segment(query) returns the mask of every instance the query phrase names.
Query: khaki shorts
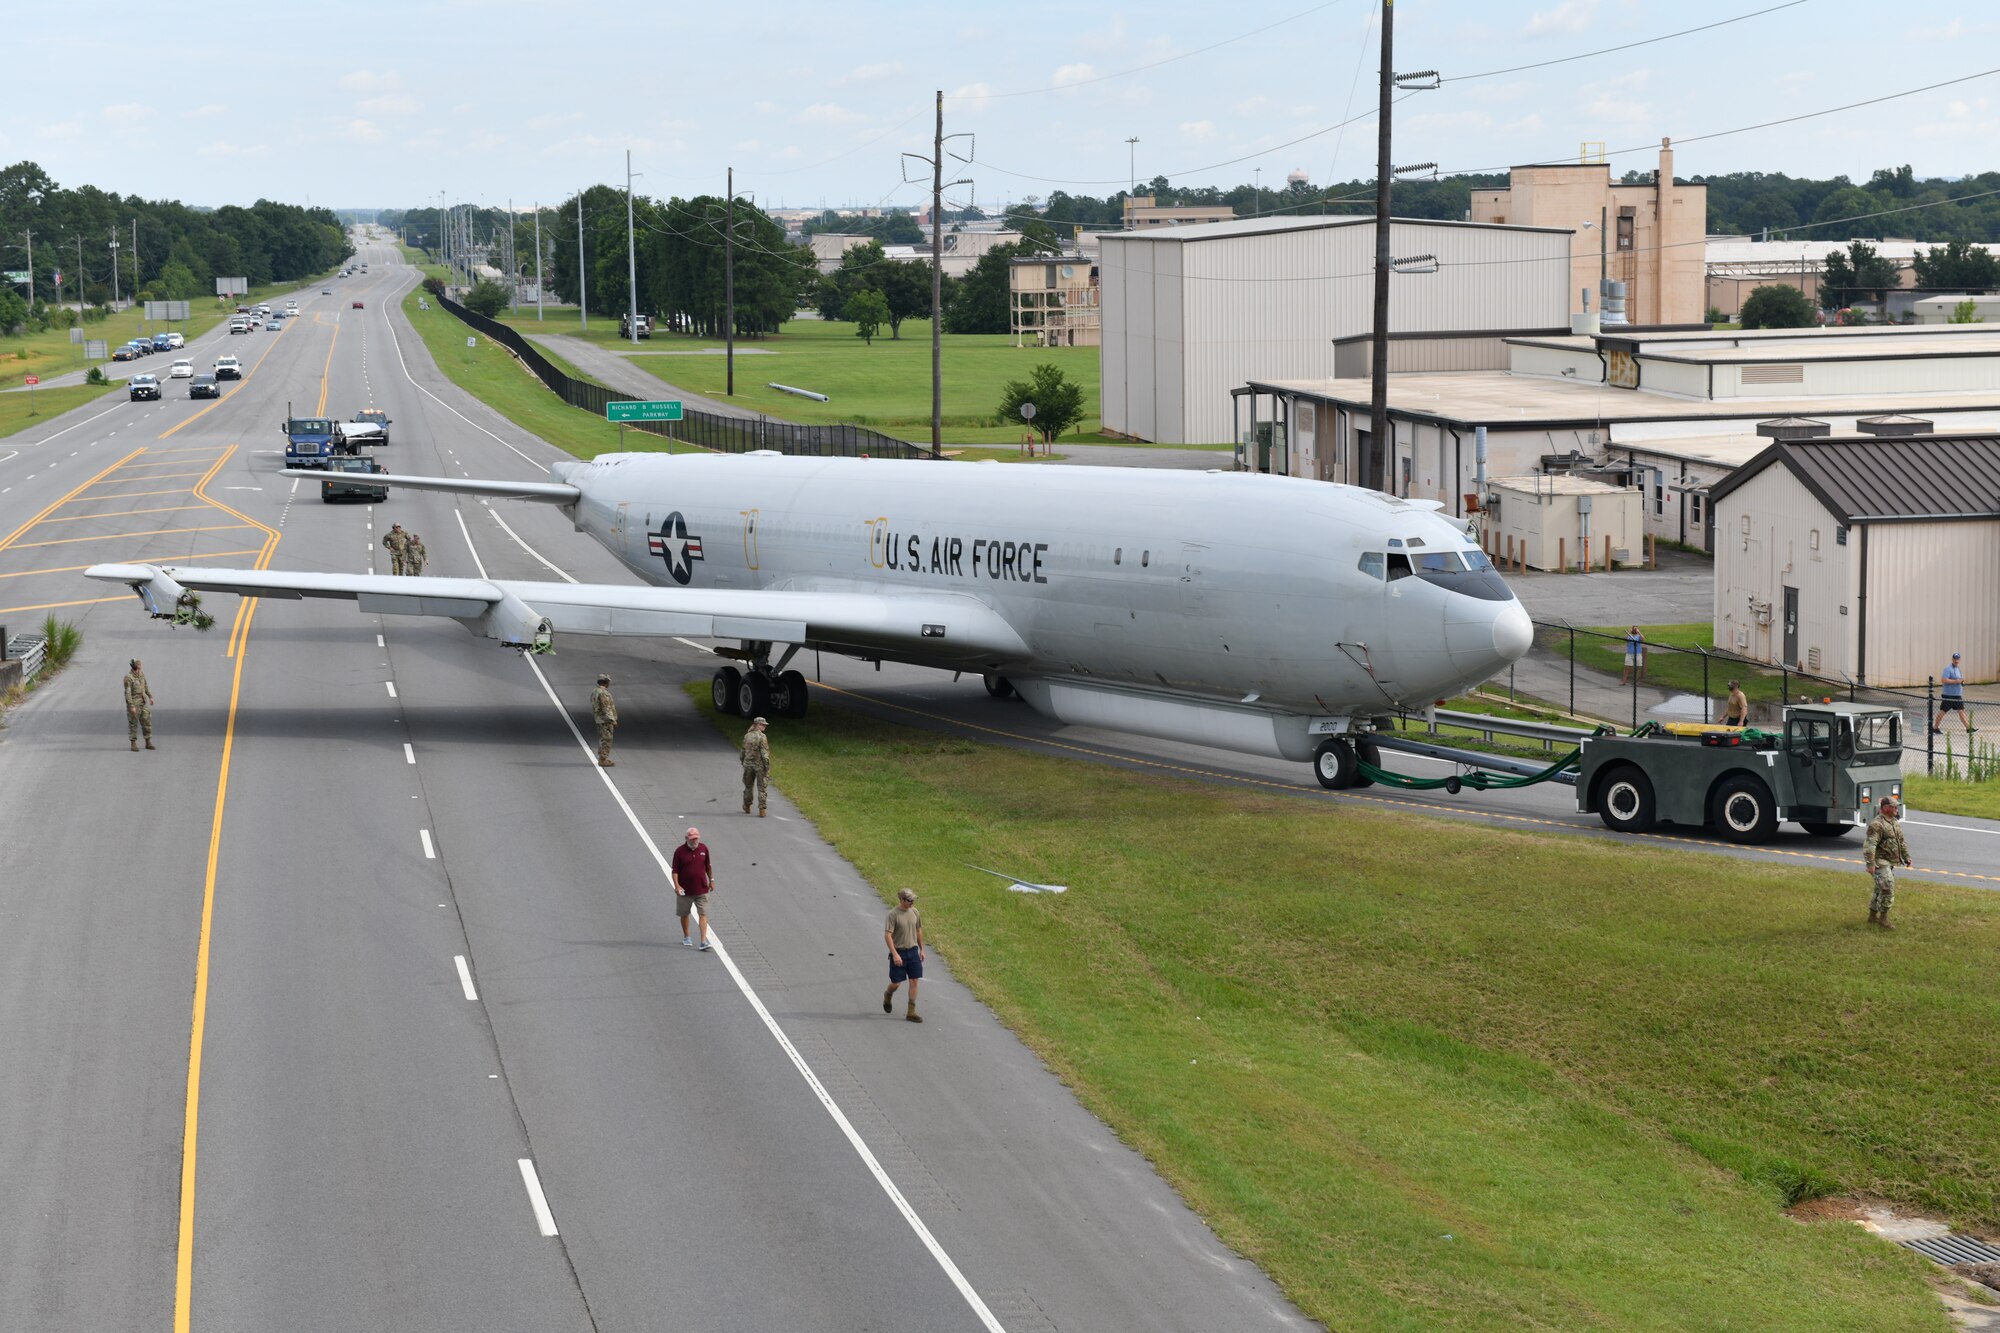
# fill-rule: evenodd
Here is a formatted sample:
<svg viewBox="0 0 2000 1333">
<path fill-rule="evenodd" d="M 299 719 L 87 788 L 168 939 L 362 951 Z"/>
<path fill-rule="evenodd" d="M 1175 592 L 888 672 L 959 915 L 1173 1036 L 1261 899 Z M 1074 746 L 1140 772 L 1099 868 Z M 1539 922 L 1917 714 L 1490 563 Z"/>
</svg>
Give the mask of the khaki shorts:
<svg viewBox="0 0 2000 1333">
<path fill-rule="evenodd" d="M 708 906 L 709 894 L 704 893 L 695 895 L 677 894 L 676 899 L 677 917 L 686 918 L 690 915 L 691 909 L 698 908 L 701 917 L 706 919 L 708 915 Z"/>
</svg>

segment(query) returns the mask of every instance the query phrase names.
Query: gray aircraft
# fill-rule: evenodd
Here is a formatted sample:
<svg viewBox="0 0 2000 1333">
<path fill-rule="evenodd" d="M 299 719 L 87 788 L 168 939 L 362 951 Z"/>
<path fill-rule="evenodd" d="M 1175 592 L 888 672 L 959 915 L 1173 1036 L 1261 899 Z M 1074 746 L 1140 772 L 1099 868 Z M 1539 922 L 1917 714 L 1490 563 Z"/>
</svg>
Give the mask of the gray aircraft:
<svg viewBox="0 0 2000 1333">
<path fill-rule="evenodd" d="M 1434 503 L 1406 501 L 1364 489 L 1255 474 L 749 455 L 620 454 L 554 464 L 547 483 L 375 475 L 374 484 L 556 504 L 649 587 L 118 564 L 90 567 L 88 578 L 131 585 L 152 615 L 171 620 L 185 592 L 354 599 L 363 612 L 444 616 L 511 647 L 546 652 L 558 633 L 715 638 L 714 703 L 728 713 L 802 715 L 808 684 L 791 663 L 804 648 L 979 674 L 994 696 L 1018 696 L 1055 720 L 1310 762 L 1323 786 L 1352 786 L 1378 720 L 1397 709 L 1422 708 L 1488 679 L 1527 651 L 1531 620 L 1480 550 Z"/>
</svg>

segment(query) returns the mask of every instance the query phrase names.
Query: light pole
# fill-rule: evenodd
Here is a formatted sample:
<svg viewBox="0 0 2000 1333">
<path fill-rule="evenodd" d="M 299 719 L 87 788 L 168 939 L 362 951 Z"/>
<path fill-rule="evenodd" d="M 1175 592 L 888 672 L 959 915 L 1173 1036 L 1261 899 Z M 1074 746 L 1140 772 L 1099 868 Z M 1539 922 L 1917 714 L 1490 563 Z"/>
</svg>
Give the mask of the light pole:
<svg viewBox="0 0 2000 1333">
<path fill-rule="evenodd" d="M 535 205 L 535 243 L 537 266 L 537 290 L 536 301 L 538 322 L 543 319 L 543 248 L 540 230 L 540 208 L 538 200 Z"/>
<path fill-rule="evenodd" d="M 587 331 L 587 313 L 583 215 L 585 190 L 580 188 L 577 198 L 578 298 L 581 331 Z"/>
<path fill-rule="evenodd" d="M 636 273 L 636 252 L 634 242 L 634 220 L 632 182 L 635 174 L 631 169 L 631 153 L 627 149 L 627 223 L 629 323 L 630 340 L 636 348 L 638 340 Z"/>
<path fill-rule="evenodd" d="M 113 282 L 113 296 L 112 309 L 116 311 L 119 301 L 119 266 L 117 254 L 119 247 L 114 225 L 111 230 L 109 244 Z"/>
<path fill-rule="evenodd" d="M 1136 195 L 1136 144 L 1141 141 L 1137 136 L 1127 137 L 1128 151 L 1128 173 L 1130 180 L 1128 195 Z"/>
</svg>

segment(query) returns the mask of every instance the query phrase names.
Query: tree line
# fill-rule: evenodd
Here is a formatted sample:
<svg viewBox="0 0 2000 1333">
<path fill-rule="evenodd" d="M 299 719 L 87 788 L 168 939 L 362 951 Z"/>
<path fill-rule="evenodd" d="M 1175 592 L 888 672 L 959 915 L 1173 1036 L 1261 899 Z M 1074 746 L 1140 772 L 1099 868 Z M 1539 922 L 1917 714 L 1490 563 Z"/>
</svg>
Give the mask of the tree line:
<svg viewBox="0 0 2000 1333">
<path fill-rule="evenodd" d="M 231 205 L 208 209 L 168 200 L 148 200 L 85 186 L 64 189 L 33 161 L 23 161 L 0 170 L 0 271 L 27 272 L 29 233 L 33 233 L 32 306 L 28 303 L 29 282 L 0 283 L 0 331 L 73 322 L 76 315 L 57 306 L 56 272 L 62 273 L 62 306 L 75 306 L 79 292 L 86 307 L 106 307 L 112 301 L 116 263 L 116 289 L 120 298 L 175 300 L 214 298 L 214 278 L 243 276 L 253 286 L 303 279 L 332 268 L 351 253 L 345 234 L 331 210 L 260 200 L 247 207 Z"/>
</svg>

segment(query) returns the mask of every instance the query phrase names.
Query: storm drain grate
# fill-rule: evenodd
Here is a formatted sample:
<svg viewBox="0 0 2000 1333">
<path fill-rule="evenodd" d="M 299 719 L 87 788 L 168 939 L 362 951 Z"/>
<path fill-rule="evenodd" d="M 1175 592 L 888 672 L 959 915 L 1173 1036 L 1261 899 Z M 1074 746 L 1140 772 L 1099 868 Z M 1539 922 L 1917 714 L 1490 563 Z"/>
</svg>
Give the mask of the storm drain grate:
<svg viewBox="0 0 2000 1333">
<path fill-rule="evenodd" d="M 1971 1237 L 1959 1235 L 1945 1236 L 1905 1241 L 1906 1246 L 1942 1265 L 1981 1264 L 2000 1263 L 2000 1249 Z"/>
</svg>

